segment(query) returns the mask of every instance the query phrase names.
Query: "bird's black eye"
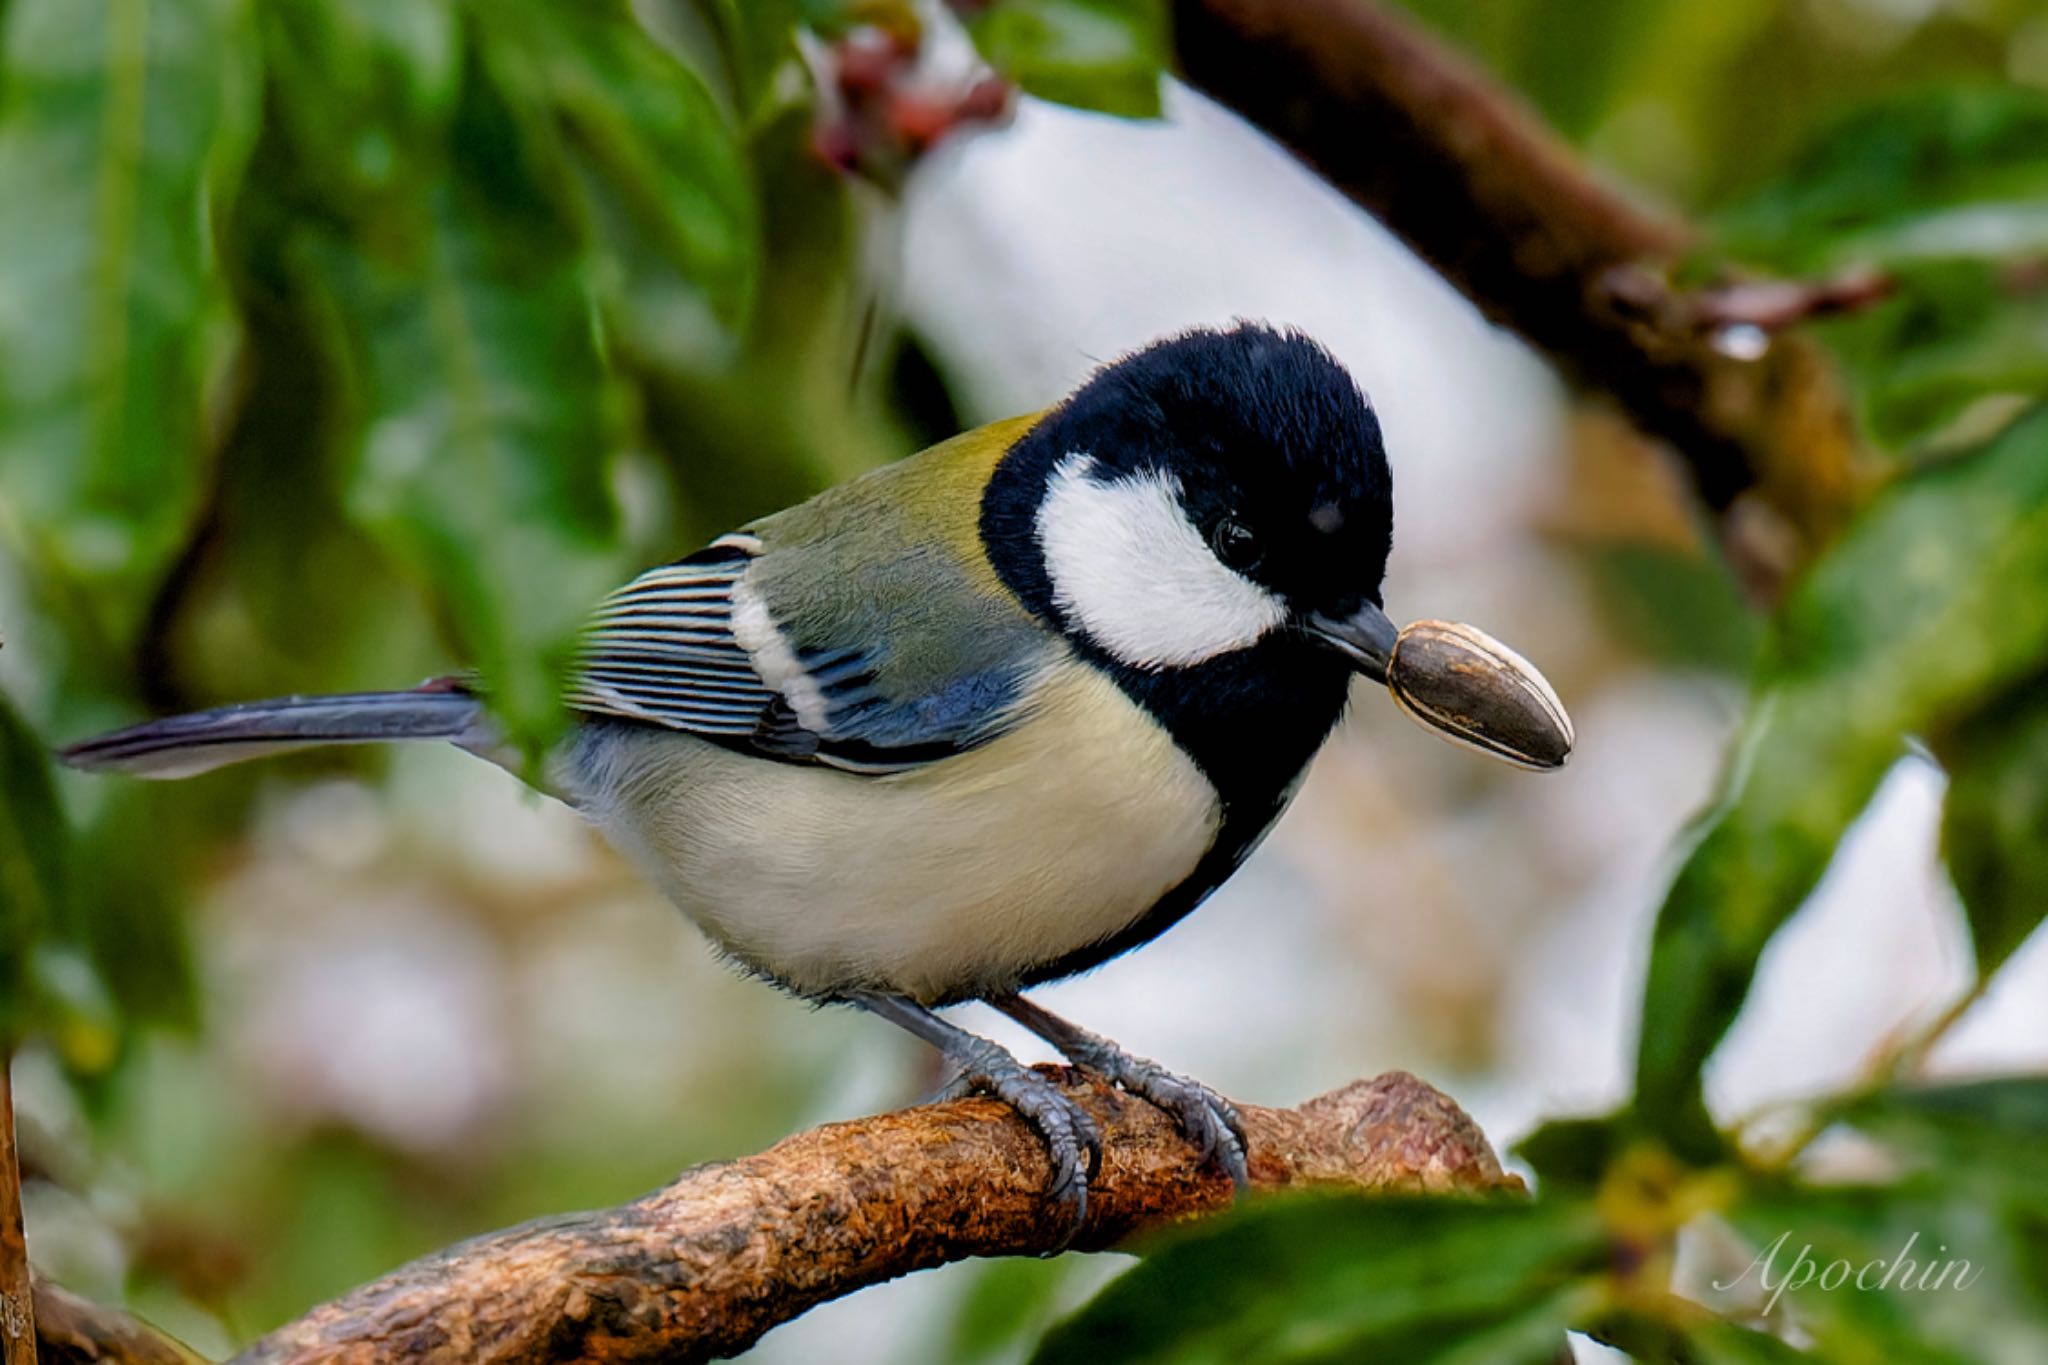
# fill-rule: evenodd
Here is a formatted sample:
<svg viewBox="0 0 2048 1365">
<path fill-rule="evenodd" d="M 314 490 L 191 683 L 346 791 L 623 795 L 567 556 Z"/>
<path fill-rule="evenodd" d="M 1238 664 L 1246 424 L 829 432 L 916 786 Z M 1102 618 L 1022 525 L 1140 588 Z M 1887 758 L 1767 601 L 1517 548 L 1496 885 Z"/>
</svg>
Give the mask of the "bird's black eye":
<svg viewBox="0 0 2048 1365">
<path fill-rule="evenodd" d="M 1235 518 L 1226 516 L 1217 522 L 1211 533 L 1211 539 L 1214 552 L 1222 563 L 1235 570 L 1248 570 L 1258 563 L 1262 554 L 1257 538 L 1251 530 Z"/>
</svg>

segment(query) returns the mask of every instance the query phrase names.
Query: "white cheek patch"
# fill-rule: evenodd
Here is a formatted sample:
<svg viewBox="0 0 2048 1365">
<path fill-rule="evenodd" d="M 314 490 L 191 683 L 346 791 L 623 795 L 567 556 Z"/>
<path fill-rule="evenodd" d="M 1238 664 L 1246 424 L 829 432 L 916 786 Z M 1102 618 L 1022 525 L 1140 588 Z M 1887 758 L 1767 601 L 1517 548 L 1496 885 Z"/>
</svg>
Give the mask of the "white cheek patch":
<svg viewBox="0 0 2048 1365">
<path fill-rule="evenodd" d="M 1065 457 L 1050 478 L 1035 526 L 1057 607 L 1100 646 L 1123 663 L 1150 669 L 1191 665 L 1256 642 L 1286 619 L 1287 609 L 1277 598 L 1218 561 L 1186 515 L 1172 477 L 1154 473 L 1101 482 L 1092 477 L 1094 459 L 1076 452 Z"/>
</svg>

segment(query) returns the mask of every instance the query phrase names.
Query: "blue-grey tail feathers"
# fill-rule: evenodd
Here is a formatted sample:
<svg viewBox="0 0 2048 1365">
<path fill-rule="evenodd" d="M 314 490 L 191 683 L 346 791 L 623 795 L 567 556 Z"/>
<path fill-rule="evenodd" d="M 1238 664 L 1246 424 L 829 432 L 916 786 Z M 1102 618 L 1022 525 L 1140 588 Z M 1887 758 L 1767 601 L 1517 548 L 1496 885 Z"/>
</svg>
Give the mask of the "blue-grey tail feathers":
<svg viewBox="0 0 2048 1365">
<path fill-rule="evenodd" d="M 438 682 L 417 690 L 274 699 L 156 720 L 79 743 L 58 755 L 70 767 L 152 778 L 182 778 L 241 761 L 321 745 L 428 739 L 456 742 L 470 748 L 489 742 L 481 701 L 457 687 Z"/>
</svg>

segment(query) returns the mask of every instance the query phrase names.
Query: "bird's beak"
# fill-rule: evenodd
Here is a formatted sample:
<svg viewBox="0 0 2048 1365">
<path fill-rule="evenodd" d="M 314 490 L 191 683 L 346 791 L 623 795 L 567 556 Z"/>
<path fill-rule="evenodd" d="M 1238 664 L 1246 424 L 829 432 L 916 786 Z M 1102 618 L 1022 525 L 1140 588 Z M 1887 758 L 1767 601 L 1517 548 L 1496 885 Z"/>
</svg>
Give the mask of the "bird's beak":
<svg viewBox="0 0 2048 1365">
<path fill-rule="evenodd" d="M 1398 632 L 1379 606 L 1367 602 L 1355 612 L 1342 618 L 1316 613 L 1307 618 L 1306 628 L 1311 635 L 1336 649 L 1350 660 L 1355 670 L 1384 685 L 1387 681 Z"/>
</svg>

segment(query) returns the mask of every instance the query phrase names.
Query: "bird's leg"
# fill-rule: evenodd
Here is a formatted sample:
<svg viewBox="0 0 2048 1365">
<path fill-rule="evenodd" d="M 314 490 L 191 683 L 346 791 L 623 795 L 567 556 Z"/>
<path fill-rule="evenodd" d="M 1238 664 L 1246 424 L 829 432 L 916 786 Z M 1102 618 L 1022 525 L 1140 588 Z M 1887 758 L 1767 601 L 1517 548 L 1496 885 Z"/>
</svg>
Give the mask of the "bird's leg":
<svg viewBox="0 0 2048 1365">
<path fill-rule="evenodd" d="M 1101 1165 L 1101 1137 L 1093 1118 L 1045 1075 L 1025 1065 L 1000 1045 L 960 1029 L 910 999 L 888 994 L 857 992 L 842 998 L 903 1028 L 936 1047 L 959 1071 L 964 1088 L 989 1094 L 1007 1104 L 1036 1129 L 1047 1145 L 1053 1172 L 1049 1193 L 1069 1210 L 1069 1238 L 1080 1228 L 1086 1213 L 1088 1184 Z"/>
<path fill-rule="evenodd" d="M 1019 995 L 990 998 L 988 1003 L 1055 1047 L 1077 1067 L 1095 1073 L 1171 1114 L 1207 1162 L 1212 1157 L 1240 1189 L 1248 1187 L 1247 1142 L 1240 1117 L 1230 1102 L 1199 1082 L 1173 1074 L 1155 1062 L 1129 1054 L 1111 1041 L 1064 1020 Z"/>
</svg>

